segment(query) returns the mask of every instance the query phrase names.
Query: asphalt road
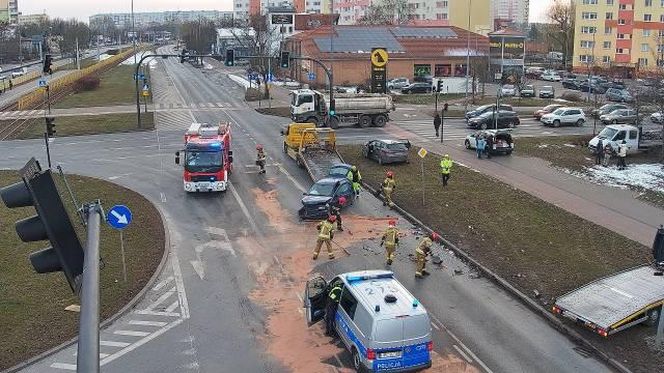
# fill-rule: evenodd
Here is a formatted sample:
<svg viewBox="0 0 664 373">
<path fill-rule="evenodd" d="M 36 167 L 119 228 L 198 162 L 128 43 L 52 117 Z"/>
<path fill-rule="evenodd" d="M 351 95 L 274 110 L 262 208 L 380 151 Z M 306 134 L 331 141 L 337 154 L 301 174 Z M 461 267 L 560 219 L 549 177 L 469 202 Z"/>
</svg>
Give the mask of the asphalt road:
<svg viewBox="0 0 664 373">
<path fill-rule="evenodd" d="M 104 372 L 227 372 L 336 371 L 348 366 L 349 356 L 321 335 L 319 327 L 306 328 L 298 299 L 310 270 L 330 275 L 351 270 L 384 267 L 382 253 L 371 237 L 385 226 L 385 217 L 391 213 L 367 193 L 347 213 L 347 230 L 336 241 L 348 244 L 349 257 L 336 248 L 339 259 L 311 268 L 310 254 L 316 233 L 312 226 L 297 221 L 295 216 L 303 190 L 310 185 L 309 177 L 281 152 L 280 127 L 284 120 L 260 115 L 243 104 L 241 91 L 224 74 L 196 69 L 172 60 L 162 62 L 170 78 L 162 82 L 167 88 L 164 99 L 200 104 L 223 101 L 228 106 L 215 111 L 191 110 L 188 118 L 163 116 L 155 132 L 63 138 L 54 140 L 51 149 L 54 162 L 62 164 L 66 171 L 108 179 L 138 191 L 155 203 L 165 216 L 171 240 L 169 263 L 157 284 L 137 307 L 102 332 L 102 363 Z M 437 371 L 532 372 L 600 372 L 609 370 L 596 360 L 578 351 L 578 347 L 488 280 L 476 276 L 449 253 L 443 253 L 445 265 L 423 281 L 413 279 L 414 265 L 406 255 L 414 248 L 416 234 L 402 218 L 399 225 L 406 235 L 393 270 L 400 279 L 432 314 Z M 186 195 L 182 189 L 181 168 L 174 164 L 173 152 L 181 148 L 184 129 L 194 120 L 200 122 L 232 121 L 235 166 L 231 190 L 221 195 Z M 43 145 L 39 140 L 0 142 L 2 168 L 20 168 L 31 155 L 45 161 Z M 26 372 L 56 372 L 72 369 L 75 361 L 73 346 L 28 368 Z M 264 144 L 268 157 L 268 174 L 258 175 L 253 164 L 256 143 Z M 360 142 L 361 129 L 342 130 L 346 142 Z"/>
</svg>

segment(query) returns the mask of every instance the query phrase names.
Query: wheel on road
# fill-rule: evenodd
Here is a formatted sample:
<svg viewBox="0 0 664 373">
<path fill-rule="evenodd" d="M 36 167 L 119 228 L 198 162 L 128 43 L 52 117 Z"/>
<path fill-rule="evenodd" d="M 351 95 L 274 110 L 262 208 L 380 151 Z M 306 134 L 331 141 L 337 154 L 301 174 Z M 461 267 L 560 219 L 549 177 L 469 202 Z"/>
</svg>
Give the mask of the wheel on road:
<svg viewBox="0 0 664 373">
<path fill-rule="evenodd" d="M 583 119 L 579 119 L 576 123 L 576 126 L 580 127 L 584 125 L 584 121 Z"/>
<path fill-rule="evenodd" d="M 561 124 L 560 120 L 554 120 L 553 125 L 553 126 L 557 128 L 558 126 L 559 128 Z"/>
<path fill-rule="evenodd" d="M 286 153 L 287 153 L 288 147 L 286 143 L 284 143 L 283 146 L 283 152 Z"/>
<path fill-rule="evenodd" d="M 615 119 L 611 121 L 611 124 L 615 124 L 613 125 L 617 124 L 617 120 Z"/>
<path fill-rule="evenodd" d="M 316 127 L 319 127 L 319 123 L 317 119 L 317 118 L 314 117 L 310 117 L 306 119 L 307 124 L 308 123 L 312 123 L 316 125 Z"/>
<path fill-rule="evenodd" d="M 358 122 L 360 127 L 365 128 L 369 127 L 371 125 L 372 121 L 371 117 L 367 115 L 361 115 Z"/>
<path fill-rule="evenodd" d="M 377 158 L 378 163 L 381 165 L 383 164 L 382 156 L 379 155 Z"/>
<path fill-rule="evenodd" d="M 337 129 L 339 126 L 339 119 L 336 117 L 330 117 L 328 121 L 328 126 L 333 129 Z"/>
<path fill-rule="evenodd" d="M 646 315 L 649 317 L 643 322 L 643 324 L 649 326 L 655 326 L 658 324 L 659 316 L 661 311 L 661 307 L 653 309 L 647 311 Z"/>
<path fill-rule="evenodd" d="M 377 127 L 383 127 L 385 126 L 387 122 L 387 118 L 385 115 L 381 114 L 378 114 L 373 120 L 373 125 Z"/>
<path fill-rule="evenodd" d="M 303 163 L 301 161 L 299 157 L 297 157 L 296 160 L 296 165 L 299 167 L 303 167 Z"/>
<path fill-rule="evenodd" d="M 471 145 L 469 140 L 465 140 L 465 145 L 466 149 L 471 149 Z"/>
<path fill-rule="evenodd" d="M 482 123 L 480 126 L 480 127 L 482 130 L 486 130 L 487 129 L 487 125 L 486 123 Z"/>
<path fill-rule="evenodd" d="M 509 128 L 514 128 L 516 126 L 515 122 L 509 122 L 508 125 Z"/>
<path fill-rule="evenodd" d="M 356 372 L 361 373 L 367 372 L 366 371 L 361 361 L 360 355 L 355 347 L 354 348 L 353 346 L 351 354 L 352 353 L 353 366 L 356 371 Z"/>
</svg>

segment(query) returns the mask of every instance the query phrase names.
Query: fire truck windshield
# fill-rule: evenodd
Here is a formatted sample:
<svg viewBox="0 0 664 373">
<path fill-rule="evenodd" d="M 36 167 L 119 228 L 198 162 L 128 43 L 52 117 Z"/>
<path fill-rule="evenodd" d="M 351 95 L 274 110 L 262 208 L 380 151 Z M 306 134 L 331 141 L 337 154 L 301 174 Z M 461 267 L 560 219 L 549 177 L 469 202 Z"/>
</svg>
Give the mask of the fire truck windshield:
<svg viewBox="0 0 664 373">
<path fill-rule="evenodd" d="M 198 151 L 188 150 L 186 153 L 185 169 L 190 172 L 201 172 L 212 173 L 220 171 L 222 168 L 223 164 L 221 151 Z"/>
</svg>

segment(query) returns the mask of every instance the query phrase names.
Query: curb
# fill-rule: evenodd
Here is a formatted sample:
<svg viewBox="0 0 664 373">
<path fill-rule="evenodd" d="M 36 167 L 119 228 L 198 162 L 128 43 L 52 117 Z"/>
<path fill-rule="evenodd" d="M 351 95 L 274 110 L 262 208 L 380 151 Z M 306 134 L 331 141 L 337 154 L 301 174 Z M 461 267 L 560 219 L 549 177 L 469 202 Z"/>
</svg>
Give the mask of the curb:
<svg viewBox="0 0 664 373">
<path fill-rule="evenodd" d="M 442 242 L 450 248 L 454 253 L 472 266 L 479 270 L 482 274 L 509 292 L 525 305 L 548 321 L 552 326 L 571 340 L 591 350 L 595 355 L 599 357 L 612 368 L 622 373 L 632 373 L 629 369 L 613 358 L 593 345 L 593 344 L 578 333 L 567 326 L 549 312 L 546 308 L 542 307 L 504 279 L 489 269 L 478 262 L 464 251 L 440 235 Z M 424 229 L 429 233 L 435 232 L 414 216 L 402 208 L 395 204 L 393 208 L 413 224 L 417 225 Z M 372 187 L 362 182 L 364 188 L 376 195 L 377 191 Z M 381 197 L 376 197 L 380 200 L 384 199 Z"/>
<path fill-rule="evenodd" d="M 167 261 L 170 251 L 170 235 L 167 225 L 164 224 L 165 220 L 162 211 L 153 204 L 159 213 L 160 218 L 164 227 L 164 252 L 161 261 L 153 274 L 144 287 L 123 307 L 113 315 L 107 319 L 102 321 L 99 327 L 100 331 L 124 315 L 134 307 L 137 303 L 143 299 L 148 289 L 152 287 L 162 272 Z M 26 368 L 64 349 L 72 345 L 78 341 L 78 336 L 71 339 L 42 353 L 5 370 L 0 373 L 14 373 Z"/>
</svg>

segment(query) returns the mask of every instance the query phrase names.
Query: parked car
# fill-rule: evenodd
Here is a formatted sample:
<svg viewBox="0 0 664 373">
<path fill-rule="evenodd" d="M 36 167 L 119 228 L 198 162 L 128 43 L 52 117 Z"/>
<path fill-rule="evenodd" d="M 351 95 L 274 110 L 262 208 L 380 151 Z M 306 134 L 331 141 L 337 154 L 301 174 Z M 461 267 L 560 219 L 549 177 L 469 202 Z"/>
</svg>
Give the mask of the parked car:
<svg viewBox="0 0 664 373">
<path fill-rule="evenodd" d="M 660 124 L 664 122 L 664 114 L 663 114 L 659 112 L 655 112 L 650 115 L 650 118 L 651 122 Z"/>
<path fill-rule="evenodd" d="M 580 91 L 583 92 L 589 92 L 599 94 L 604 94 L 606 91 L 606 89 L 597 83 L 590 83 L 587 81 L 585 81 L 581 83 L 580 87 Z"/>
<path fill-rule="evenodd" d="M 604 124 L 633 124 L 637 122 L 637 114 L 635 110 L 631 109 L 617 109 L 610 113 L 599 116 L 600 121 Z"/>
<path fill-rule="evenodd" d="M 502 85 L 501 88 L 500 92 L 501 96 L 505 97 L 506 96 L 513 96 L 516 94 L 516 90 L 515 86 L 510 84 L 505 84 L 507 85 Z"/>
<path fill-rule="evenodd" d="M 465 139 L 464 144 L 467 149 L 476 149 L 476 138 L 480 136 L 486 137 L 491 135 L 494 139 L 493 145 L 491 149 L 489 149 L 490 154 L 505 154 L 509 155 L 512 153 L 514 146 L 514 142 L 509 130 L 487 130 L 483 131 L 479 131 L 469 134 Z"/>
<path fill-rule="evenodd" d="M 408 162 L 408 157 L 410 146 L 410 142 L 407 140 L 397 141 L 399 140 L 371 140 L 364 144 L 362 151 L 365 158 L 376 160 L 380 164 L 391 163 Z"/>
<path fill-rule="evenodd" d="M 430 85 L 432 85 L 431 84 L 433 80 L 433 76 L 431 75 L 422 75 L 418 76 L 415 76 L 413 80 L 413 82 L 417 82 L 426 83 Z"/>
<path fill-rule="evenodd" d="M 586 119 L 585 114 L 582 109 L 578 108 L 567 107 L 563 107 L 558 109 L 551 113 L 542 116 L 541 121 L 544 125 L 551 125 L 555 127 L 558 127 L 562 125 L 572 125 L 581 126 L 585 123 Z"/>
<path fill-rule="evenodd" d="M 593 117 L 598 118 L 603 115 L 608 114 L 616 110 L 621 109 L 629 109 L 628 105 L 623 104 L 609 103 L 602 106 L 598 109 L 594 109 L 591 113 L 592 118 Z"/>
<path fill-rule="evenodd" d="M 495 128 L 496 124 L 496 118 L 494 112 L 487 112 L 477 117 L 473 118 L 468 121 L 468 127 L 480 129 Z M 521 123 L 517 113 L 513 111 L 501 110 L 498 112 L 497 123 L 498 128 L 513 128 Z"/>
<path fill-rule="evenodd" d="M 539 91 L 539 98 L 554 98 L 555 96 L 555 91 L 553 87 L 551 86 L 542 86 Z"/>
<path fill-rule="evenodd" d="M 25 67 L 18 70 L 14 71 L 11 72 L 11 78 L 17 78 L 27 74 L 27 67 L 26 69 Z"/>
<path fill-rule="evenodd" d="M 387 84 L 388 90 L 399 90 L 406 87 L 410 85 L 410 83 L 409 79 L 405 78 L 397 78 L 390 80 Z"/>
<path fill-rule="evenodd" d="M 542 67 L 527 67 L 525 72 L 526 76 L 527 77 L 533 79 L 537 79 L 544 73 L 545 69 Z"/>
<path fill-rule="evenodd" d="M 351 182 L 345 177 L 340 178 L 324 178 L 316 182 L 309 190 L 301 200 L 303 206 L 298 212 L 300 219 L 322 219 L 328 217 L 327 203 L 338 203 L 339 197 L 344 196 L 350 205 L 354 199 L 354 194 Z"/>
<path fill-rule="evenodd" d="M 493 112 L 491 111 L 495 110 L 496 105 L 494 104 L 488 104 L 490 105 L 486 105 L 480 106 L 473 110 L 467 112 L 465 115 L 466 120 L 476 117 L 488 112 Z M 510 105 L 504 104 L 500 104 L 499 110 L 513 111 L 513 107 Z"/>
<path fill-rule="evenodd" d="M 420 83 L 413 83 L 401 89 L 401 93 L 405 94 L 420 93 L 430 93 L 432 92 L 432 88 L 430 84 L 431 83 L 418 82 Z"/>
<path fill-rule="evenodd" d="M 562 82 L 562 84 L 563 88 L 575 90 L 580 90 L 580 86 L 581 84 L 578 80 L 569 78 L 565 78 Z"/>
<path fill-rule="evenodd" d="M 606 99 L 610 101 L 619 102 L 630 102 L 634 101 L 632 96 L 627 90 L 615 88 L 608 88 L 605 94 Z"/>
<path fill-rule="evenodd" d="M 350 171 L 352 166 L 350 164 L 340 163 L 332 166 L 328 171 L 328 178 L 342 178 L 347 177 L 347 176 Z"/>
<path fill-rule="evenodd" d="M 564 106 L 560 104 L 550 104 L 552 105 L 545 106 L 545 107 L 534 112 L 533 116 L 538 120 L 540 120 L 543 115 L 548 114 Z"/>
<path fill-rule="evenodd" d="M 535 87 L 532 85 L 525 85 L 520 91 L 520 96 L 523 97 L 535 97 L 536 91 L 535 92 Z"/>
<path fill-rule="evenodd" d="M 561 76 L 554 72 L 550 72 L 541 75 L 540 79 L 545 81 L 558 82 L 562 80 Z"/>
</svg>

